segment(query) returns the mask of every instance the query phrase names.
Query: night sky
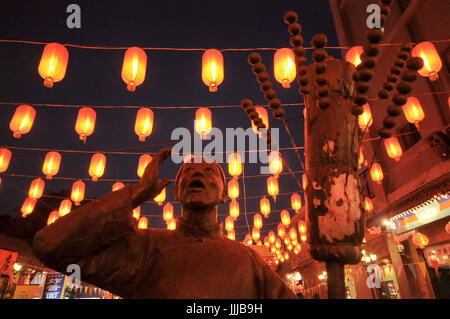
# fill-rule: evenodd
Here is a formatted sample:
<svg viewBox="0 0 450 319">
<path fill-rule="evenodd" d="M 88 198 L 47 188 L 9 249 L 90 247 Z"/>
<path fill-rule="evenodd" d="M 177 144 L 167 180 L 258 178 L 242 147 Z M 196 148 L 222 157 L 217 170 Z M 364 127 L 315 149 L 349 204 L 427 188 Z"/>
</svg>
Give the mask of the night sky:
<svg viewBox="0 0 450 319">
<path fill-rule="evenodd" d="M 248 97 L 256 104 L 267 104 L 246 58 L 252 51 L 224 51 L 225 80 L 213 94 L 201 80 L 201 58 L 203 51 L 146 50 L 148 59 L 146 79 L 134 92 L 129 92 L 121 78 L 124 49 L 97 50 L 68 47 L 69 61 L 65 78 L 50 89 L 44 86 L 37 70 L 44 44 L 0 43 L 0 147 L 30 147 L 47 149 L 97 151 L 105 150 L 152 154 L 160 149 L 171 145 L 171 132 L 178 127 L 186 127 L 193 133 L 195 108 L 186 109 L 160 108 L 153 109 L 155 116 L 153 132 L 144 143 L 140 143 L 133 129 L 137 108 L 95 108 L 97 115 L 95 131 L 83 145 L 74 129 L 78 108 L 34 106 L 37 112 L 32 131 L 16 140 L 8 127 L 18 103 L 35 104 L 61 104 L 91 106 L 144 106 L 151 107 L 240 105 L 241 100 Z M 323 33 L 328 36 L 328 46 L 334 46 L 338 44 L 328 0 L 316 0 L 270 1 L 270 5 L 259 1 L 20 1 L 3 1 L 0 5 L 0 39 L 111 47 L 127 47 L 229 49 L 290 47 L 287 26 L 283 21 L 284 12 L 292 10 L 298 13 L 306 48 L 314 34 Z M 12 150 L 13 155 L 0 187 L 0 214 L 20 215 L 20 208 L 27 194 L 32 177 L 15 177 L 8 174 L 18 174 L 44 177 L 41 170 L 46 151 Z M 138 179 L 136 172 L 139 154 L 106 154 L 107 160 L 104 176 L 97 182 L 86 180 L 86 199 L 96 198 L 110 191 L 114 182 L 101 180 L 137 180 L 125 183 L 135 184 Z M 62 158 L 60 171 L 55 177 L 90 179 L 88 168 L 92 154 L 61 152 Z M 213 126 L 221 129 L 241 127 L 247 129 L 251 122 L 241 107 L 212 109 Z M 245 179 L 248 219 L 251 231 L 254 213 L 259 210 L 259 196 L 267 194 L 266 177 L 255 177 Z M 273 50 L 259 50 L 282 103 L 302 103 L 303 99 L 294 80 L 290 89 L 283 89 L 273 76 Z M 302 106 L 285 106 L 286 119 L 298 146 L 304 146 Z M 294 215 L 290 207 L 290 195 L 278 196 L 276 204 L 271 198 L 272 213 L 261 231 L 261 239 L 280 222 L 279 211 L 286 208 Z M 166 227 L 162 217 L 162 207 L 149 201 L 142 206 L 141 216 L 149 216 L 149 227 Z M 244 213 L 242 174 L 239 179 L 240 185 L 240 216 L 235 224 L 237 240 L 242 240 L 248 230 Z M 81 6 L 81 29 L 68 29 L 66 8 L 71 2 Z M 44 194 L 70 189 L 74 180 L 56 178 L 46 182 Z M 272 111 L 268 109 L 270 126 L 280 128 L 280 148 L 292 147 L 281 121 L 272 118 Z M 279 180 L 280 193 L 300 191 L 292 175 L 282 175 Z M 160 173 L 161 178 L 174 178 L 179 166 L 168 160 L 163 166 Z M 301 167 L 293 151 L 289 150 L 281 153 L 294 171 L 300 171 Z M 260 164 L 246 164 L 244 170 L 246 176 L 258 176 Z M 219 220 L 223 221 L 228 214 L 229 202 L 219 207 Z M 168 201 L 173 202 L 172 185 L 167 188 Z M 179 216 L 181 212 L 180 204 L 174 204 L 175 215 Z M 339 50 L 328 50 L 329 54 L 341 58 Z M 311 50 L 307 50 L 307 57 L 311 63 Z"/>
</svg>

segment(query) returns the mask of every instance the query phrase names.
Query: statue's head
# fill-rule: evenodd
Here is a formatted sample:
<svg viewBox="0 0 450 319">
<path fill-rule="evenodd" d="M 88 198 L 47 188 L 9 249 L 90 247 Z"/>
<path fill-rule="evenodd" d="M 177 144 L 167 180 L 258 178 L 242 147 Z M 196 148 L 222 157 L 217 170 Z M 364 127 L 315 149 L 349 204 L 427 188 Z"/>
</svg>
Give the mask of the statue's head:
<svg viewBox="0 0 450 319">
<path fill-rule="evenodd" d="M 183 163 L 179 170 L 175 180 L 174 193 L 175 200 L 179 201 L 183 207 L 198 210 L 203 210 L 215 207 L 220 203 L 224 203 L 229 198 L 226 189 L 226 181 L 224 172 L 219 164 L 207 158 L 202 157 L 196 158 L 190 158 Z"/>
</svg>

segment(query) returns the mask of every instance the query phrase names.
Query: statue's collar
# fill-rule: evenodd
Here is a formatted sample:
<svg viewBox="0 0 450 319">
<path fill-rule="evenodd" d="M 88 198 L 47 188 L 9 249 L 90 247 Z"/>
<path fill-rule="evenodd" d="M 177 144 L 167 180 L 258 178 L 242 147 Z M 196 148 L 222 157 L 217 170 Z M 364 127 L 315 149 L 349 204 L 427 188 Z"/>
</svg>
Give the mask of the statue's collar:
<svg viewBox="0 0 450 319">
<path fill-rule="evenodd" d="M 185 236 L 201 237 L 205 237 L 213 239 L 217 239 L 223 235 L 222 227 L 222 223 L 220 222 L 206 228 L 201 228 L 195 225 L 186 222 L 182 217 L 178 217 L 176 220 L 177 225 L 177 229 Z"/>
</svg>

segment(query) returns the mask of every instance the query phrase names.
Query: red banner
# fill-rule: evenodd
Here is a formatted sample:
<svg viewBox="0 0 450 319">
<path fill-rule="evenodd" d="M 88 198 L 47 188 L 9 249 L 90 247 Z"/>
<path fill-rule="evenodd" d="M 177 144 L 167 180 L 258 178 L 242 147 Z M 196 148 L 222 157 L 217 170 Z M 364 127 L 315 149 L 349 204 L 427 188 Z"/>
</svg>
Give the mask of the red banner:
<svg viewBox="0 0 450 319">
<path fill-rule="evenodd" d="M 17 258 L 18 254 L 17 252 L 5 250 L 0 249 L 0 275 L 5 276 L 10 276 L 13 270 L 13 266 Z"/>
</svg>

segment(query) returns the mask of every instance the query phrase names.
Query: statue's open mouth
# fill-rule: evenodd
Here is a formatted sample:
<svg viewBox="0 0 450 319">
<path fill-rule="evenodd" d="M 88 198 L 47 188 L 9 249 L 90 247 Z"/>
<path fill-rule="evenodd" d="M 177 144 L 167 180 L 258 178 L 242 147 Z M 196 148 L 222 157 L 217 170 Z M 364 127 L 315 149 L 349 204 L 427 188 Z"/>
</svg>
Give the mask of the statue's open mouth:
<svg viewBox="0 0 450 319">
<path fill-rule="evenodd" d="M 188 187 L 189 189 L 198 190 L 202 190 L 206 189 L 206 187 L 204 183 L 199 179 L 194 179 L 189 183 Z"/>
</svg>

